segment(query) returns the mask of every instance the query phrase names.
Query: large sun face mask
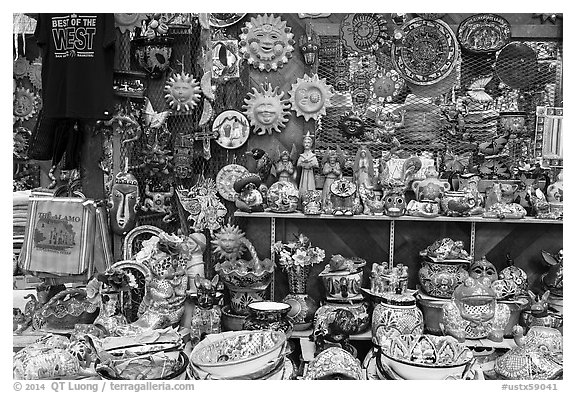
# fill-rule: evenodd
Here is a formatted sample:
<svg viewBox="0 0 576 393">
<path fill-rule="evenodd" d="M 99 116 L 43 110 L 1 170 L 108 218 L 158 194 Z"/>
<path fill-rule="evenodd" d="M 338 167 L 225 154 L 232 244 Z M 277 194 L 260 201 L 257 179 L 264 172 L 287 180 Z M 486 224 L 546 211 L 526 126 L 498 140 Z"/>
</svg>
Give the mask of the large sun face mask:
<svg viewBox="0 0 576 393">
<path fill-rule="evenodd" d="M 333 95 L 332 91 L 332 87 L 326 84 L 326 79 L 319 79 L 318 75 L 315 74 L 311 77 L 305 74 L 303 78 L 298 78 L 296 83 L 292 84 L 292 90 L 289 92 L 292 108 L 296 113 L 297 116 L 303 116 L 307 122 L 311 118 L 316 120 L 320 116 L 326 114 L 326 106 Z"/>
<path fill-rule="evenodd" d="M 251 124 L 254 128 L 254 132 L 259 135 L 267 134 L 272 134 L 272 131 L 281 132 L 280 128 L 283 128 L 288 121 L 289 109 L 290 106 L 287 100 L 282 99 L 284 92 L 278 92 L 278 86 L 273 89 L 269 83 L 266 89 L 260 85 L 260 91 L 254 88 L 252 93 L 248 92 L 248 98 L 244 99 L 245 105 L 242 107 L 245 109 L 244 113 L 248 118 Z"/>
<path fill-rule="evenodd" d="M 119 172 L 114 179 L 114 183 L 111 189 L 110 204 L 110 221 L 112 230 L 115 234 L 124 235 L 134 228 L 136 224 L 136 219 L 137 205 L 139 202 L 139 189 L 137 179 L 131 174 L 127 172 Z"/>
<path fill-rule="evenodd" d="M 191 75 L 184 73 L 180 74 L 176 74 L 169 78 L 164 88 L 165 98 L 171 109 L 184 112 L 193 109 L 199 103 L 201 90 L 198 83 Z"/>
<path fill-rule="evenodd" d="M 294 35 L 291 32 L 291 28 L 286 26 L 286 22 L 271 14 L 266 14 L 251 18 L 250 22 L 247 22 L 240 35 L 240 51 L 245 59 L 257 69 L 261 71 L 275 71 L 283 66 L 292 56 L 293 46 L 295 42 L 293 39 Z"/>
</svg>

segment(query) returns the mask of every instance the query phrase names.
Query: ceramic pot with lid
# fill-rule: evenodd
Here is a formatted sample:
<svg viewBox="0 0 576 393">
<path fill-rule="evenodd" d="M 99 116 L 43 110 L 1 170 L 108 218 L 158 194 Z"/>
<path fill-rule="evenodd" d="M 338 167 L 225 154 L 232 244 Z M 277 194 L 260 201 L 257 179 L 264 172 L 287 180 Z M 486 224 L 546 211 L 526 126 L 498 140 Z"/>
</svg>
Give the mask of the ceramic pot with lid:
<svg viewBox="0 0 576 393">
<path fill-rule="evenodd" d="M 398 293 L 385 293 L 374 297 L 378 302 L 374 308 L 371 327 L 373 340 L 380 340 L 384 337 L 390 337 L 394 335 L 414 334 L 418 335 L 423 333 L 424 327 L 424 321 L 422 312 L 416 305 L 416 299 L 413 295 L 406 293 L 396 294 Z M 381 345 L 381 343 L 376 344 Z"/>
</svg>

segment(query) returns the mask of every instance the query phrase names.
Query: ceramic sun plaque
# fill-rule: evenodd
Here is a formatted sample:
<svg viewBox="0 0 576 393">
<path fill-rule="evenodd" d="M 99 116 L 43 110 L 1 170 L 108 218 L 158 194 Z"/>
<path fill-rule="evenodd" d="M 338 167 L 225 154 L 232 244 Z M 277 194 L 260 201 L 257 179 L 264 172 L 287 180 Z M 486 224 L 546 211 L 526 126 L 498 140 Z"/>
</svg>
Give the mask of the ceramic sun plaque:
<svg viewBox="0 0 576 393">
<path fill-rule="evenodd" d="M 190 75 L 186 73 L 181 74 L 177 73 L 168 79 L 164 88 L 165 98 L 171 109 L 184 112 L 193 109 L 199 103 L 201 90 L 197 81 Z"/>
<path fill-rule="evenodd" d="M 340 30 L 342 39 L 344 44 L 349 50 L 359 52 L 368 52 L 374 49 L 384 46 L 390 37 L 387 31 L 387 22 L 382 14 L 360 13 L 355 14 L 349 14 L 342 22 Z"/>
<path fill-rule="evenodd" d="M 249 119 L 251 124 L 254 128 L 254 133 L 260 135 L 264 135 L 265 133 L 272 134 L 272 131 L 281 132 L 280 128 L 283 128 L 288 121 L 289 110 L 290 106 L 288 100 L 282 99 L 284 92 L 278 92 L 278 87 L 272 88 L 271 83 L 265 88 L 261 85 L 259 89 L 253 88 L 253 92 L 248 92 L 248 98 L 245 98 L 243 108 L 245 109 L 244 113 Z"/>
<path fill-rule="evenodd" d="M 214 121 L 212 127 L 213 131 L 219 135 L 216 141 L 221 147 L 228 149 L 235 149 L 245 144 L 249 136 L 250 130 L 248 119 L 241 113 L 235 110 L 225 110 L 218 115 Z"/>
<path fill-rule="evenodd" d="M 297 116 L 303 116 L 307 122 L 311 118 L 315 120 L 320 116 L 326 114 L 326 107 L 330 99 L 334 95 L 332 92 L 332 87 L 326 84 L 326 79 L 319 79 L 318 75 L 315 74 L 311 77 L 305 74 L 303 78 L 297 78 L 296 83 L 292 84 L 292 88 L 290 92 L 290 103 Z"/>
<path fill-rule="evenodd" d="M 245 24 L 240 35 L 240 52 L 244 58 L 253 66 L 260 71 L 275 71 L 287 63 L 292 56 L 295 42 L 293 39 L 294 35 L 291 31 L 291 28 L 286 26 L 286 22 L 277 17 L 272 14 L 265 14 L 252 17 L 250 21 Z"/>
<path fill-rule="evenodd" d="M 399 43 L 393 42 L 392 47 L 392 61 L 396 70 L 409 82 L 419 85 L 429 85 L 437 83 L 448 76 L 455 67 L 459 58 L 459 48 L 455 34 L 447 24 L 440 20 L 428 20 L 420 18 L 414 18 L 403 26 L 404 37 Z"/>
<path fill-rule="evenodd" d="M 38 105 L 37 100 L 37 96 L 32 92 L 30 90 L 23 87 L 18 87 L 14 94 L 14 99 L 13 110 L 14 120 L 19 120 L 23 121 L 27 120 L 31 118 L 36 114 Z"/>
</svg>

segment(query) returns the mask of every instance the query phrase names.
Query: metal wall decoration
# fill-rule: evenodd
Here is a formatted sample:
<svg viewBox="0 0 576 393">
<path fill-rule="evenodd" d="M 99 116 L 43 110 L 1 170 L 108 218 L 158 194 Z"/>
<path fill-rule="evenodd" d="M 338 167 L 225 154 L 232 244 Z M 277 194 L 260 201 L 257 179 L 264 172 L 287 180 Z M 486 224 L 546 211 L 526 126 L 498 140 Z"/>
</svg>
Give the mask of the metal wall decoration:
<svg viewBox="0 0 576 393">
<path fill-rule="evenodd" d="M 212 69 L 211 76 L 214 81 L 227 81 L 232 78 L 239 78 L 239 65 L 241 57 L 240 57 L 239 52 L 238 41 L 234 40 L 214 40 L 212 43 Z"/>
<path fill-rule="evenodd" d="M 23 121 L 27 120 L 31 118 L 36 114 L 38 107 L 38 99 L 36 95 L 28 89 L 22 87 L 18 87 L 14 93 L 13 100 L 14 98 L 13 108 L 14 122 L 19 121 Z"/>
<path fill-rule="evenodd" d="M 326 84 L 326 79 L 319 79 L 318 74 L 313 74 L 311 78 L 306 73 L 303 78 L 297 78 L 290 91 L 290 103 L 297 116 L 302 116 L 307 121 L 311 118 L 315 120 L 321 116 L 326 114 L 326 107 L 329 103 L 330 99 L 334 94 L 332 92 L 332 87 Z"/>
<path fill-rule="evenodd" d="M 259 86 L 259 90 L 252 88 L 253 92 L 248 92 L 248 98 L 245 98 L 243 108 L 245 109 L 244 113 L 249 119 L 251 124 L 254 128 L 254 133 L 261 135 L 266 133 L 270 134 L 274 131 L 281 132 L 280 128 L 284 128 L 288 120 L 289 111 L 290 105 L 287 99 L 282 99 L 284 93 L 280 91 L 278 85 L 273 89 L 270 83 L 267 87 Z"/>
<path fill-rule="evenodd" d="M 356 14 L 349 14 L 343 20 L 340 27 L 341 37 L 346 48 L 354 52 L 370 52 L 386 45 L 390 38 L 388 33 L 387 22 L 385 18 L 382 14 L 360 13 Z"/>
<path fill-rule="evenodd" d="M 406 85 L 404 80 L 396 70 L 381 70 L 371 79 L 372 91 L 372 98 L 376 99 L 381 102 L 391 103 L 397 100 L 405 88 Z"/>
<path fill-rule="evenodd" d="M 510 41 L 511 35 L 511 27 L 509 22 L 504 18 L 498 15 L 492 14 L 478 14 L 470 17 L 461 22 L 458 28 L 457 34 L 458 40 L 462 48 L 472 52 L 483 53 L 496 52 L 506 45 Z"/>
<path fill-rule="evenodd" d="M 540 106 L 536 108 L 536 128 L 534 148 L 535 157 L 542 159 L 545 166 L 563 166 L 563 147 L 562 143 L 563 135 L 562 128 L 563 112 L 563 108 L 553 107 L 546 107 Z"/>
<path fill-rule="evenodd" d="M 212 130 L 219 135 L 215 141 L 217 144 L 226 149 L 235 149 L 240 147 L 245 144 L 248 139 L 250 132 L 250 126 L 247 118 L 241 113 L 235 110 L 225 110 L 216 117 L 212 125 Z"/>
<path fill-rule="evenodd" d="M 392 44 L 392 61 L 397 71 L 408 81 L 417 85 L 430 85 L 438 82 L 447 77 L 456 65 L 460 56 L 456 35 L 446 23 L 440 20 L 428 20 L 420 18 L 414 18 L 402 27 L 405 34 L 400 42 Z"/>
<path fill-rule="evenodd" d="M 291 31 L 291 28 L 286 26 L 286 22 L 277 17 L 272 14 L 264 14 L 251 19 L 242 29 L 242 34 L 240 34 L 240 51 L 245 59 L 255 68 L 261 71 L 275 71 L 284 66 L 292 56 L 293 46 L 295 42 L 293 39 L 294 35 Z"/>
</svg>

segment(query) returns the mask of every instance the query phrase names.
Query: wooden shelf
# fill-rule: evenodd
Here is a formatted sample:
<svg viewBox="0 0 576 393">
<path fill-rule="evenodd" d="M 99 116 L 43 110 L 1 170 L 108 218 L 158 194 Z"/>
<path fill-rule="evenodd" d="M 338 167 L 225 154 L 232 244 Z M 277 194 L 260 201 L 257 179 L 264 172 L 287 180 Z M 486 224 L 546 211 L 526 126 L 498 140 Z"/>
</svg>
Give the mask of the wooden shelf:
<svg viewBox="0 0 576 393">
<path fill-rule="evenodd" d="M 357 220 L 380 221 L 412 221 L 435 222 L 453 222 L 476 223 L 491 223 L 514 224 L 550 224 L 563 225 L 563 220 L 538 219 L 530 217 L 519 219 L 504 219 L 484 218 L 480 216 L 460 217 L 456 217 L 440 216 L 432 218 L 409 216 L 403 216 L 394 218 L 384 215 L 380 216 L 370 215 L 336 216 L 328 214 L 314 215 L 306 215 L 300 212 L 288 213 L 259 212 L 253 213 L 249 213 L 240 211 L 236 211 L 233 216 L 238 217 L 263 218 L 298 219 L 315 219 L 328 220 L 332 219 L 341 220 Z"/>
</svg>

